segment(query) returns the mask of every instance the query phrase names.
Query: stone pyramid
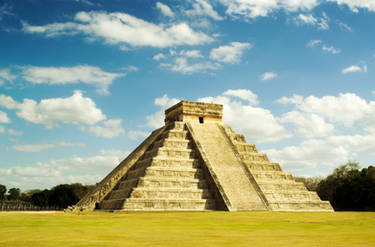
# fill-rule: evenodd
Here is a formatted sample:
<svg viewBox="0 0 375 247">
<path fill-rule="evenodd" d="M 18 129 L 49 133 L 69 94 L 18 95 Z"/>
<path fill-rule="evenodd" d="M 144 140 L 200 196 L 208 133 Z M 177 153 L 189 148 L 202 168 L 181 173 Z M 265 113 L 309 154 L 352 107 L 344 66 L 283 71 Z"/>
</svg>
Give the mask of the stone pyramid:
<svg viewBox="0 0 375 247">
<path fill-rule="evenodd" d="M 308 191 L 302 183 L 295 182 L 290 173 L 283 172 L 278 163 L 270 163 L 266 154 L 258 153 L 254 144 L 247 144 L 243 135 L 235 133 L 230 126 L 222 125 L 222 105 L 186 101 L 182 101 L 165 111 L 165 126 L 156 130 L 76 205 L 74 209 L 87 210 L 97 209 L 103 210 L 143 211 L 160 210 L 164 211 L 191 210 L 216 210 L 239 211 L 267 210 L 274 211 L 334 211 L 328 201 L 321 201 L 315 192 Z"/>
</svg>

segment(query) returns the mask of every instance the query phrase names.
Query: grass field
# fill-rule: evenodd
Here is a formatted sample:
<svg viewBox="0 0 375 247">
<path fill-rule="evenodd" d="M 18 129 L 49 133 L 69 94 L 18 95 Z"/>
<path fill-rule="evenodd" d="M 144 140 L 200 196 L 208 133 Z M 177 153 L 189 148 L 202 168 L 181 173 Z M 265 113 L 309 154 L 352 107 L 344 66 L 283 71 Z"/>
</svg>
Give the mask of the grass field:
<svg viewBox="0 0 375 247">
<path fill-rule="evenodd" d="M 214 246 L 351 246 L 375 246 L 375 213 L 350 212 L 322 213 L 253 212 L 240 212 L 236 213 L 222 212 L 155 212 L 113 213 L 99 212 L 78 214 L 64 213 L 23 213 L 1 212 L 0 217 L 0 246 L 16 247 L 21 246 L 41 247 L 46 246 L 62 247 L 77 246 Z"/>
</svg>

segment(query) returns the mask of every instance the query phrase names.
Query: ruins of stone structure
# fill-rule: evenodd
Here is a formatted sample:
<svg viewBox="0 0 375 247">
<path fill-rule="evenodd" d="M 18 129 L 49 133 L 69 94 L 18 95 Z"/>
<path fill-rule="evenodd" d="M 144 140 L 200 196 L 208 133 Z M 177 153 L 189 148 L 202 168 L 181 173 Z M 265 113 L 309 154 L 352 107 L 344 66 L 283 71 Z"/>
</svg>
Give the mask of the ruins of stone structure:
<svg viewBox="0 0 375 247">
<path fill-rule="evenodd" d="M 291 174 L 282 171 L 278 163 L 270 163 L 266 154 L 258 153 L 254 144 L 247 144 L 243 135 L 235 133 L 231 127 L 222 124 L 222 105 L 186 101 L 182 101 L 165 111 L 165 126 L 156 130 L 75 206 L 82 210 L 91 210 L 95 209 L 106 210 L 140 211 L 159 210 L 217 210 L 240 211 L 266 210 L 275 211 L 334 211 L 328 201 L 321 201 L 315 192 L 308 191 L 302 183 L 295 182 Z"/>
</svg>

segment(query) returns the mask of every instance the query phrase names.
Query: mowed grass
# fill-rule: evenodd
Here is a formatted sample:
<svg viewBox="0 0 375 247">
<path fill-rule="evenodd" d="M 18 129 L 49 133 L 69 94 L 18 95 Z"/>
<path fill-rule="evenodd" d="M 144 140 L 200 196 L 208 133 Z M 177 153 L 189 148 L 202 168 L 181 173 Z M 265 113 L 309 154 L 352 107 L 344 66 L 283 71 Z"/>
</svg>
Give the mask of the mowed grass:
<svg viewBox="0 0 375 247">
<path fill-rule="evenodd" d="M 35 247 L 52 246 L 56 247 L 83 246 L 219 246 L 358 246 L 375 246 L 375 213 L 355 212 L 313 213 L 261 212 L 147 212 L 122 213 L 96 212 L 76 214 L 70 213 L 23 213 L 1 212 L 0 217 L 0 246 L 21 247 L 30 246 Z"/>
</svg>

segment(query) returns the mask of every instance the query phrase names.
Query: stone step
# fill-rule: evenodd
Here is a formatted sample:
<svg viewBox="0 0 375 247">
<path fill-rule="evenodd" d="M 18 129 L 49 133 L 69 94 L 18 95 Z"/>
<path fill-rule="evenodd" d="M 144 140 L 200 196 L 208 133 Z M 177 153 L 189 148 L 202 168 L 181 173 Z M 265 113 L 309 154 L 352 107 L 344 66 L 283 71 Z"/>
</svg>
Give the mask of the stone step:
<svg viewBox="0 0 375 247">
<path fill-rule="evenodd" d="M 240 152 L 240 156 L 244 162 L 258 161 L 262 161 L 269 162 L 268 158 L 266 154 L 258 153 L 252 153 L 244 152 Z"/>
<path fill-rule="evenodd" d="M 286 191 L 275 191 L 273 192 L 265 191 L 264 194 L 269 202 L 276 202 L 293 200 L 298 201 L 319 201 L 320 199 L 318 195 L 314 192 L 308 191 L 304 191 L 300 190 L 296 191 L 291 190 L 291 191 L 284 192 Z"/>
<path fill-rule="evenodd" d="M 203 179 L 189 178 L 179 177 L 181 178 L 162 177 L 149 176 L 145 177 L 130 179 L 126 179 L 120 183 L 118 189 L 130 189 L 136 186 L 141 187 L 160 187 L 181 188 L 198 188 L 203 189 L 207 188 L 207 181 Z"/>
<path fill-rule="evenodd" d="M 188 135 L 188 131 L 184 130 L 176 130 L 173 129 L 165 131 L 161 134 L 160 138 L 163 139 L 171 138 L 172 139 L 187 139 Z"/>
<path fill-rule="evenodd" d="M 123 206 L 125 199 L 110 199 L 108 200 L 104 200 L 99 204 L 99 208 L 102 209 L 108 210 L 121 209 Z"/>
<path fill-rule="evenodd" d="M 258 153 L 256 146 L 254 144 L 240 143 L 236 143 L 235 145 L 239 153 L 244 153 L 242 152 L 251 153 Z"/>
<path fill-rule="evenodd" d="M 139 161 L 134 165 L 132 169 L 137 169 L 143 167 L 154 166 L 167 167 L 171 167 L 192 168 L 198 168 L 200 164 L 199 165 L 199 160 L 195 159 L 183 159 L 175 158 L 153 157 L 155 158 L 150 158 Z"/>
<path fill-rule="evenodd" d="M 271 163 L 267 161 L 244 161 L 245 165 L 251 170 L 249 171 L 282 171 L 280 165 L 277 163 Z"/>
<path fill-rule="evenodd" d="M 154 148 L 163 147 L 169 148 L 184 149 L 190 149 L 192 146 L 191 142 L 189 140 L 185 139 L 181 139 L 165 138 L 167 139 L 162 139 L 155 141 L 154 146 Z"/>
<path fill-rule="evenodd" d="M 259 182 L 263 181 L 272 180 L 294 180 L 291 174 L 286 172 L 278 171 L 257 171 L 253 170 L 252 173 L 254 177 L 257 181 L 260 180 Z"/>
<path fill-rule="evenodd" d="M 169 211 L 177 211 L 181 210 L 186 211 L 215 210 L 215 201 L 212 199 L 198 199 L 184 200 L 154 199 L 129 198 L 124 205 L 122 210 L 127 211 L 148 211 L 152 210 Z"/>
<path fill-rule="evenodd" d="M 329 211 L 329 212 L 333 211 L 331 206 L 329 202 L 327 201 L 322 201 L 304 202 L 302 203 L 298 201 L 291 201 L 289 202 L 285 202 L 271 203 L 269 204 L 273 211 Z"/>
<path fill-rule="evenodd" d="M 112 191 L 108 199 L 110 200 L 113 199 L 125 199 L 129 197 L 132 190 L 132 188 L 130 187 L 128 187 L 124 189 L 120 189 L 114 190 Z"/>
<path fill-rule="evenodd" d="M 156 148 L 145 152 L 144 157 L 143 155 L 142 160 L 145 159 L 153 157 L 159 157 L 157 158 L 164 157 L 171 158 L 190 159 L 194 159 L 196 156 L 196 154 L 194 150 L 190 149 L 186 149 L 168 148 L 163 147 L 159 148 Z"/>
<path fill-rule="evenodd" d="M 130 198 L 156 199 L 208 199 L 212 198 L 211 192 L 207 189 L 189 188 L 168 188 L 156 187 L 152 188 L 148 187 L 137 187 L 131 192 Z"/>
<path fill-rule="evenodd" d="M 164 167 L 154 166 L 150 166 L 145 169 L 146 168 L 141 168 L 129 171 L 126 176 L 126 179 L 130 179 L 135 178 L 146 176 L 167 177 L 173 177 L 180 178 L 178 177 L 197 178 L 201 178 L 203 177 L 203 173 L 202 169 L 198 168 L 173 167 Z"/>
</svg>

